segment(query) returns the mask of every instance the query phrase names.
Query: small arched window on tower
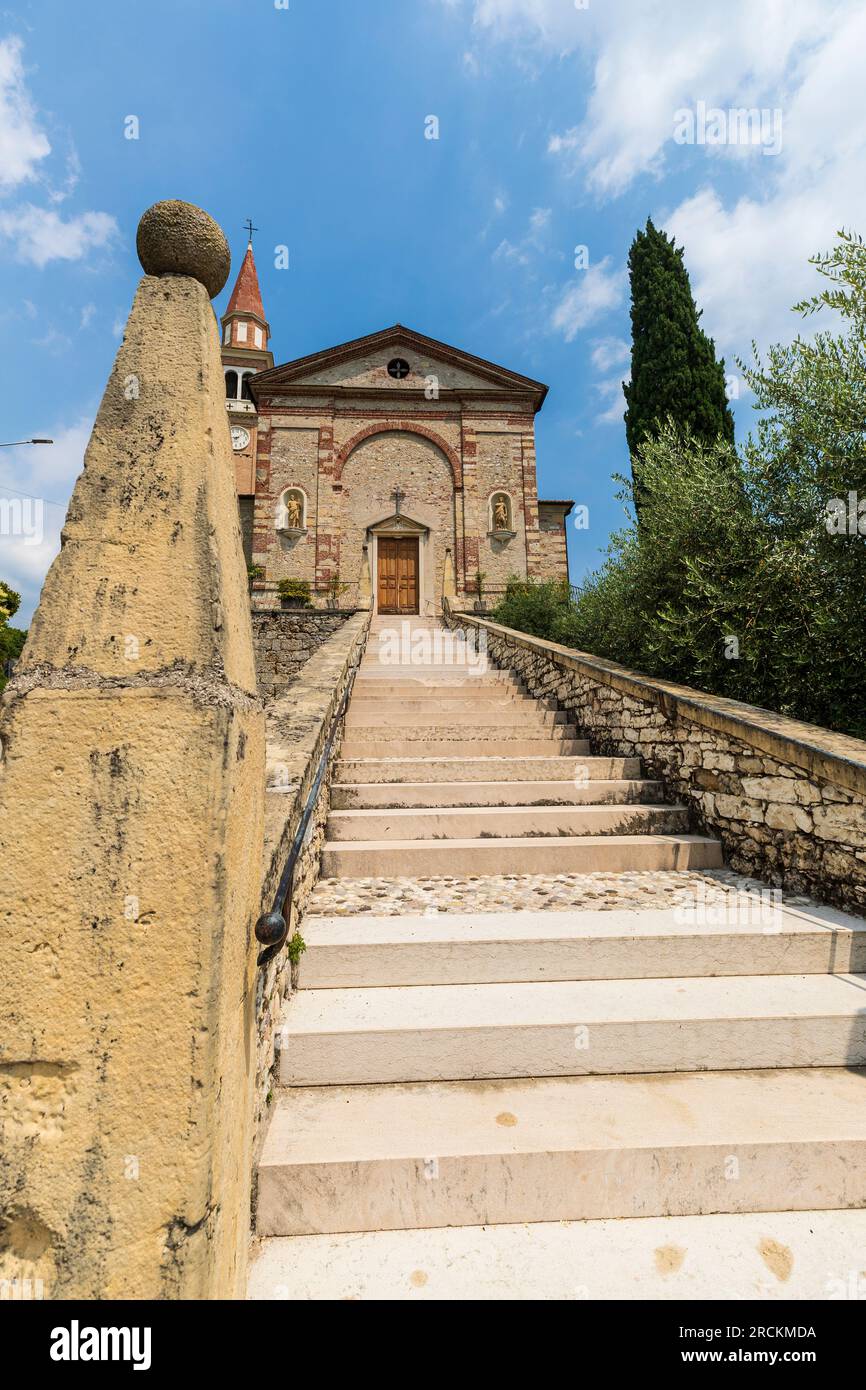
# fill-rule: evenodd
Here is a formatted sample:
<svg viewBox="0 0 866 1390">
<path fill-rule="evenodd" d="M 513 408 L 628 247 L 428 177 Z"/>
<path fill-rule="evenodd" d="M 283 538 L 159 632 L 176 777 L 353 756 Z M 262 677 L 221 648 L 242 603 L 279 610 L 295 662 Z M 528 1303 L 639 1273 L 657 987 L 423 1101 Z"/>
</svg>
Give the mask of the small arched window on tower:
<svg viewBox="0 0 866 1390">
<path fill-rule="evenodd" d="M 512 500 L 509 494 L 503 491 L 492 493 L 490 500 L 489 530 L 491 535 L 503 539 L 514 535 Z"/>
<path fill-rule="evenodd" d="M 281 495 L 277 509 L 276 528 L 278 532 L 294 535 L 307 530 L 307 502 L 306 495 L 300 487 L 292 487 L 285 490 Z"/>
<path fill-rule="evenodd" d="M 225 394 L 227 399 L 237 399 L 238 376 L 236 371 L 232 370 L 225 371 Z"/>
<path fill-rule="evenodd" d="M 250 379 L 255 373 L 251 371 L 243 373 L 242 382 L 241 399 L 253 402 L 253 397 L 250 388 Z"/>
</svg>

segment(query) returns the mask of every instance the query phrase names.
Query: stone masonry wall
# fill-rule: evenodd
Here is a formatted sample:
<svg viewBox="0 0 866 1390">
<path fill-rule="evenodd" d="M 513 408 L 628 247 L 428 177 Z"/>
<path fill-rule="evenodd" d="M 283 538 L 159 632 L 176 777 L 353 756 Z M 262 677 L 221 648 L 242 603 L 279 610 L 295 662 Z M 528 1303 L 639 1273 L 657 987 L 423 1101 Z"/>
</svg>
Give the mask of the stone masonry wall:
<svg viewBox="0 0 866 1390">
<path fill-rule="evenodd" d="M 346 619 L 317 650 L 285 696 L 266 703 L 267 758 L 262 913 L 269 912 L 326 742 L 333 713 L 339 706 L 354 667 L 361 659 L 371 615 L 364 611 Z M 292 970 L 285 948 L 258 975 L 256 999 L 257 1045 L 255 1088 L 255 1118 L 256 1150 L 260 1147 L 271 1090 L 283 999 L 292 985 Z M 321 846 L 329 809 L 329 771 L 325 777 L 295 872 L 289 935 L 295 930 L 318 877 Z M 330 761 L 338 755 L 341 734 L 338 730 Z"/>
<path fill-rule="evenodd" d="M 648 775 L 663 781 L 667 798 L 689 805 L 694 831 L 719 837 L 728 863 L 735 870 L 859 913 L 866 913 L 866 742 L 801 723 L 765 710 L 634 673 L 613 663 L 461 614 L 453 614 L 449 623 L 486 632 L 488 658 L 522 676 L 531 695 L 555 699 L 560 709 L 570 711 L 582 737 L 589 738 L 594 754 L 640 757 Z"/>
<path fill-rule="evenodd" d="M 316 651 L 341 629 L 351 615 L 352 610 L 297 610 L 274 608 L 252 613 L 253 638 L 259 693 L 267 700 L 277 699 L 293 683 Z"/>
</svg>

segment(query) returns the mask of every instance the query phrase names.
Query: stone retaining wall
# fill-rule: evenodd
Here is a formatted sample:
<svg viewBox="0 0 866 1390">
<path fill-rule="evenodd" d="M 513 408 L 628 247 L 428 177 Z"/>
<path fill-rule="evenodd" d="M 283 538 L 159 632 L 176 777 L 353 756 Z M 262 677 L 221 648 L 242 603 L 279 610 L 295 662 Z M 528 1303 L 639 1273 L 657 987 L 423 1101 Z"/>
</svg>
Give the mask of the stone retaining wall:
<svg viewBox="0 0 866 1390">
<path fill-rule="evenodd" d="M 533 697 L 547 697 L 572 714 L 581 736 L 589 739 L 594 754 L 640 757 L 648 775 L 663 781 L 667 798 L 689 805 L 693 831 L 716 835 L 722 842 L 727 862 L 733 869 L 862 914 L 866 911 L 866 742 L 793 720 L 756 707 L 640 675 L 617 664 L 517 632 L 464 613 L 448 613 L 447 623 L 485 633 L 489 659 L 521 676 Z"/>
<path fill-rule="evenodd" d="M 268 701 L 277 698 L 294 682 L 313 654 L 341 628 L 356 610 L 274 609 L 252 612 L 253 638 L 257 673 L 260 694 Z"/>
<path fill-rule="evenodd" d="M 266 704 L 267 778 L 261 912 L 271 911 L 275 893 L 308 796 L 329 731 L 333 712 L 338 708 L 354 666 L 360 661 L 370 622 L 369 611 L 346 618 L 313 655 L 287 694 Z M 256 1148 L 260 1147 L 271 1087 L 283 998 L 291 987 L 291 965 L 285 948 L 259 973 L 256 996 L 257 1048 L 255 1102 Z M 318 877 L 320 853 L 329 807 L 329 775 L 326 775 L 295 872 L 289 936 L 293 934 Z M 339 751 L 340 733 L 333 746 L 331 763 Z"/>
</svg>

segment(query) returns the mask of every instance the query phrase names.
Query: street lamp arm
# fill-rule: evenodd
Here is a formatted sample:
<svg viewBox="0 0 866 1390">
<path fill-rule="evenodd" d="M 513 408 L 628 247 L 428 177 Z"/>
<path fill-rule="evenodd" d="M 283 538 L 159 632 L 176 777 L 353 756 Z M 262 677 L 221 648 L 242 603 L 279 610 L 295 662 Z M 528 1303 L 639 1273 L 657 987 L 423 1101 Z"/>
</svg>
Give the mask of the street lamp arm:
<svg viewBox="0 0 866 1390">
<path fill-rule="evenodd" d="M 24 440 L 5 443 L 0 443 L 0 447 L 18 447 L 24 445 L 51 445 L 55 442 L 49 438 L 32 438 Z"/>
</svg>

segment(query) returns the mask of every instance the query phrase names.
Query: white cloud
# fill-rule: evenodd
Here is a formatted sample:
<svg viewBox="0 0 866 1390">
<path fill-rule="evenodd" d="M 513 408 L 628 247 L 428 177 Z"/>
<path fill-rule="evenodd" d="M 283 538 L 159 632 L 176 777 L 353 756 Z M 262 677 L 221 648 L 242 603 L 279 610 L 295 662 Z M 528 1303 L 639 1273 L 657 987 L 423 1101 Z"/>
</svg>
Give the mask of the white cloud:
<svg viewBox="0 0 866 1390">
<path fill-rule="evenodd" d="M 675 111 L 701 98 L 709 105 L 766 105 L 785 93 L 786 83 L 840 22 L 859 11 L 861 0 L 828 0 L 820 7 L 811 0 L 729 0 L 723 15 L 711 15 L 693 0 L 619 0 L 578 10 L 564 0 L 473 0 L 473 22 L 512 47 L 518 60 L 528 40 L 553 59 L 580 50 L 595 64 L 588 104 L 572 124 L 552 135 L 548 148 L 584 173 L 591 188 L 604 197 L 621 193 L 639 174 L 659 172 L 671 150 Z"/>
<path fill-rule="evenodd" d="M 564 173 L 574 177 L 580 191 L 602 200 L 616 198 L 643 176 L 659 182 L 650 204 L 654 218 L 682 243 L 706 329 L 730 360 L 733 353 L 748 355 L 750 340 L 788 339 L 803 326 L 789 306 L 817 285 L 807 257 L 831 245 L 841 225 L 866 232 L 866 84 L 863 80 L 863 55 L 866 50 L 866 9 L 861 0 L 767 0 L 729 0 L 722 13 L 712 14 L 691 0 L 619 0 L 576 13 L 560 0 L 466 0 L 476 25 L 510 49 L 517 64 L 528 42 L 552 64 L 573 53 L 579 104 L 555 123 L 546 145 Z M 743 107 L 782 112 L 782 151 L 772 158 L 749 146 L 682 146 L 672 140 L 676 112 L 700 101 L 724 111 Z M 688 177 L 689 195 L 672 197 L 662 181 L 672 174 Z M 582 306 L 587 297 L 571 286 L 562 317 L 569 324 L 568 305 Z M 590 64 L 589 93 L 582 95 L 578 65 Z"/>
<path fill-rule="evenodd" d="M 629 360 L 631 352 L 631 346 L 629 342 L 623 339 L 615 337 L 606 337 L 596 341 L 593 345 L 591 355 L 591 360 L 594 367 L 601 372 L 606 372 L 617 366 L 624 366 Z"/>
<path fill-rule="evenodd" d="M 65 163 L 65 170 L 62 183 L 59 188 L 52 188 L 49 192 L 49 200 L 53 203 L 60 203 L 70 196 L 75 189 L 79 181 L 81 172 L 81 164 L 76 150 L 72 148 L 67 155 Z"/>
<path fill-rule="evenodd" d="M 859 174 L 866 162 L 866 112 L 861 55 L 866 49 L 866 10 L 852 12 L 799 69 L 799 84 L 784 106 L 785 134 L 782 154 L 762 161 L 765 169 L 763 180 L 727 202 L 709 183 L 681 202 L 665 219 L 666 228 L 683 244 L 696 298 L 705 311 L 705 325 L 723 351 L 745 353 L 751 341 L 789 340 L 803 328 L 803 320 L 789 312 L 792 303 L 817 289 L 815 270 L 807 264 L 808 256 L 830 247 L 840 226 L 866 231 L 866 185 Z M 821 318 L 809 322 L 807 332 L 821 326 Z"/>
<path fill-rule="evenodd" d="M 53 188 L 42 162 L 51 152 L 51 145 L 38 125 L 37 116 L 25 84 L 21 41 L 15 37 L 0 41 L 0 190 L 10 190 L 25 182 L 37 180 L 45 187 L 49 203 L 61 203 L 74 189 L 79 179 L 80 165 L 74 148 L 67 154 L 63 179 L 60 188 Z M 116 219 L 104 212 L 87 211 L 64 220 L 56 211 L 26 202 L 0 213 L 0 237 L 11 243 L 12 253 L 16 260 L 41 268 L 53 260 L 79 260 L 91 250 L 109 244 L 117 231 Z"/>
<path fill-rule="evenodd" d="M 627 279 L 626 269 L 611 270 L 611 257 L 606 257 L 600 263 L 580 272 L 565 288 L 551 316 L 551 327 L 562 333 L 567 341 L 572 341 L 579 331 L 622 302 Z"/>
<path fill-rule="evenodd" d="M 90 325 L 97 312 L 96 307 L 93 303 L 86 303 L 81 310 L 80 325 L 81 330 L 87 329 Z"/>
<path fill-rule="evenodd" d="M 591 18 L 589 9 L 582 11 L 576 7 L 573 0 L 474 0 L 474 21 L 477 26 L 491 30 L 496 37 L 529 39 L 558 52 L 568 52 L 578 44 L 585 33 Z"/>
<path fill-rule="evenodd" d="M 16 260 L 42 268 L 52 260 L 79 260 L 93 249 L 106 246 L 112 241 L 118 230 L 114 216 L 101 212 L 85 212 L 64 220 L 55 210 L 42 208 L 27 203 L 7 212 L 0 212 L 0 236 L 11 242 Z"/>
<path fill-rule="evenodd" d="M 627 404 L 623 391 L 623 381 L 630 381 L 630 372 L 625 377 L 619 376 L 595 383 L 596 389 L 602 400 L 609 400 L 609 405 L 595 416 L 595 423 L 600 425 L 615 424 L 621 425 Z"/>
<path fill-rule="evenodd" d="M 58 428 L 36 426 L 33 433 L 54 438 L 54 445 L 5 450 L 0 464 L 0 497 L 14 498 L 11 488 L 43 503 L 39 509 L 25 498 L 19 498 L 26 529 L 32 532 L 34 522 L 41 518 L 41 536 L 36 544 L 25 534 L 0 536 L 0 577 L 23 596 L 21 608 L 13 620 L 15 626 L 27 626 L 46 573 L 60 546 L 60 533 L 65 517 L 67 503 L 75 481 L 83 466 L 84 453 L 91 433 L 92 421 L 82 418 L 71 425 Z"/>
<path fill-rule="evenodd" d="M 552 215 L 552 208 L 535 208 L 530 216 L 527 234 L 515 244 L 506 238 L 500 242 L 493 253 L 493 259 L 510 261 L 523 266 L 528 265 L 536 254 L 544 249 Z M 496 212 L 504 210 L 498 206 L 500 200 L 496 199 Z"/>
<path fill-rule="evenodd" d="M 71 348 L 71 339 L 54 325 L 50 325 L 42 337 L 33 340 L 35 346 L 46 350 L 55 355 L 59 355 Z"/>
<path fill-rule="evenodd" d="M 50 143 L 38 126 L 35 113 L 24 82 L 24 71 L 21 57 L 22 45 L 19 39 L 12 37 L 0 41 L 0 187 L 8 189 L 35 177 L 39 164 L 51 151 Z"/>
</svg>

